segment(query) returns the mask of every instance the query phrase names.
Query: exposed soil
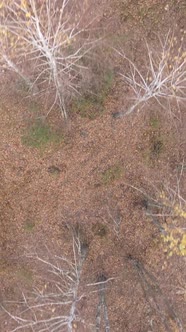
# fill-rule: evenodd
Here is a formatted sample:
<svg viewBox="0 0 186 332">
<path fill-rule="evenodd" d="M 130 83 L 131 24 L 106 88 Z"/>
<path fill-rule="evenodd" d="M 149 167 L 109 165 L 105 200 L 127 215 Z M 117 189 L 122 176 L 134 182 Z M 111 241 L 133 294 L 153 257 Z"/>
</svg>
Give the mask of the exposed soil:
<svg viewBox="0 0 186 332">
<path fill-rule="evenodd" d="M 72 229 L 78 231 L 88 247 L 88 254 L 84 263 L 79 292 L 86 293 L 78 305 L 79 313 L 86 323 L 74 322 L 74 331 L 95 331 L 97 309 L 101 292 L 92 292 L 96 287 L 86 285 L 109 279 L 105 292 L 110 331 L 142 332 L 183 331 L 186 324 L 184 313 L 184 304 L 186 293 L 184 282 L 185 274 L 184 257 L 177 255 L 168 256 L 164 249 L 160 229 L 147 214 L 147 202 L 143 191 L 154 197 L 156 189 L 161 190 L 162 184 L 174 187 L 185 155 L 186 143 L 186 122 L 185 105 L 170 116 L 154 102 L 150 102 L 143 110 L 121 118 L 112 115 L 127 109 L 131 92 L 121 81 L 116 74 L 122 69 L 122 61 L 114 57 L 116 76 L 104 101 L 104 111 L 99 113 L 94 117 L 83 117 L 77 112 L 71 113 L 68 125 L 61 122 L 60 117 L 57 110 L 50 113 L 46 123 L 63 139 L 50 141 L 43 147 L 29 147 L 22 138 L 37 116 L 31 108 L 29 99 L 23 97 L 23 91 L 18 91 L 16 80 L 8 73 L 4 73 L 1 86 L 0 118 L 1 116 L 0 145 L 1 167 L 0 171 L 1 249 L 0 273 L 2 290 L 1 299 L 4 307 L 5 300 L 19 301 L 22 292 L 29 290 L 34 286 L 40 287 L 40 273 L 49 279 L 48 272 L 23 255 L 26 250 L 36 250 L 41 256 L 46 254 L 45 245 L 54 254 L 72 256 Z M 109 42 L 115 47 L 122 47 L 128 56 L 136 60 L 143 70 L 144 62 L 142 40 L 144 36 L 151 45 L 156 45 L 155 33 L 163 35 L 171 28 L 174 21 L 175 35 L 178 39 L 186 27 L 186 1 L 164 1 L 160 0 L 136 1 L 93 1 L 93 11 L 100 13 L 100 28 L 105 29 Z M 1 332 L 10 332 L 17 326 L 2 309 L 0 322 Z M 186 193 L 186 173 L 183 169 L 180 188 L 183 198 Z M 102 321 L 99 331 L 106 331 Z"/>
</svg>

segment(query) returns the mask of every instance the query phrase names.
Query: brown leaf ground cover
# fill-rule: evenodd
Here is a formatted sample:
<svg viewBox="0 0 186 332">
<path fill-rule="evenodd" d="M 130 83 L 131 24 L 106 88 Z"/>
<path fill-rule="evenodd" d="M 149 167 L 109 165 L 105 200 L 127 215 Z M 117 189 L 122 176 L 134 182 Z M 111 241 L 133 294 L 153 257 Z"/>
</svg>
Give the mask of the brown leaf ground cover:
<svg viewBox="0 0 186 332">
<path fill-rule="evenodd" d="M 137 332 L 183 331 L 186 323 L 184 315 L 184 305 L 186 293 L 184 282 L 185 274 L 184 257 L 176 252 L 170 255 L 171 250 L 163 241 L 160 225 L 147 215 L 148 196 L 149 200 L 165 186 L 174 187 L 182 169 L 180 189 L 183 198 L 186 193 L 186 177 L 184 160 L 186 137 L 186 127 L 185 104 L 180 109 L 180 113 L 168 115 L 152 101 L 142 111 L 123 118 L 116 118 L 112 115 L 128 107 L 128 97 L 131 93 L 118 77 L 114 78 L 102 105 L 103 111 L 91 117 L 95 105 L 91 105 L 91 111 L 83 108 L 83 114 L 79 111 L 70 113 L 68 127 L 61 122 L 57 111 L 51 112 L 46 122 L 36 120 L 43 106 L 23 97 L 23 91 L 17 93 L 17 82 L 6 72 L 1 85 L 0 114 L 1 118 L 0 137 L 0 145 L 1 167 L 0 171 L 1 247 L 0 275 L 1 279 L 1 301 L 4 305 L 5 300 L 19 300 L 21 291 L 29 290 L 36 285 L 40 286 L 40 273 L 37 264 L 25 257 L 24 251 L 34 247 L 40 255 L 44 254 L 46 244 L 52 252 L 71 257 L 71 229 L 78 230 L 87 243 L 89 249 L 83 270 L 79 291 L 86 294 L 78 304 L 78 310 L 83 321 L 74 321 L 74 331 L 106 331 L 102 321 L 100 330 L 96 330 L 96 318 L 99 299 L 99 292 L 92 286 L 86 285 L 97 283 L 101 274 L 108 280 L 106 291 L 106 303 L 108 312 L 110 331 Z M 150 43 L 154 41 L 154 32 L 167 31 L 174 20 L 177 39 L 185 31 L 186 13 L 185 1 L 118 1 L 95 1 L 93 10 L 101 13 L 100 26 L 108 32 L 108 40 L 115 47 L 122 46 L 129 55 L 136 58 L 138 63 L 142 65 L 144 48 L 140 41 L 145 36 Z M 11 332 L 16 325 L 2 309 L 1 332 Z M 165 216 L 158 221 L 164 226 L 169 223 Z M 116 72 L 120 71 L 123 62 L 119 62 Z M 42 273 L 48 279 L 48 273 L 44 269 Z M 10 87 L 10 77 L 13 83 Z"/>
</svg>

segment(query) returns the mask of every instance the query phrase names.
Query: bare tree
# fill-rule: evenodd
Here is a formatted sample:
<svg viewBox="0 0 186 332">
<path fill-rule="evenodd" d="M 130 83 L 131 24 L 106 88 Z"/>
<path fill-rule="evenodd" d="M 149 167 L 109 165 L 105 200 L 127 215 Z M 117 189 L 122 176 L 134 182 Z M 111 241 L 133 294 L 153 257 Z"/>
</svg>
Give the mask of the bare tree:
<svg viewBox="0 0 186 332">
<path fill-rule="evenodd" d="M 183 40 L 179 48 L 176 45 L 176 55 L 171 54 L 174 43 L 174 34 L 168 33 L 164 41 L 159 38 L 159 51 L 152 50 L 146 42 L 146 54 L 148 61 L 148 63 L 143 71 L 139 69 L 137 65 L 122 52 L 118 51 L 116 52 L 125 59 L 129 65 L 130 70 L 129 74 L 121 73 L 121 75 L 124 80 L 131 88 L 135 96 L 133 105 L 125 112 L 121 112 L 120 116 L 129 114 L 138 109 L 142 109 L 150 99 L 155 99 L 158 104 L 166 110 L 171 110 L 171 102 L 176 101 L 177 105 L 186 100 L 186 55 L 183 48 Z"/>
<path fill-rule="evenodd" d="M 79 237 L 73 237 L 73 260 L 71 260 L 67 257 L 54 255 L 47 249 L 47 257 L 44 257 L 32 252 L 26 255 L 27 257 L 36 260 L 45 271 L 45 283 L 43 289 L 36 288 L 29 294 L 22 293 L 22 299 L 19 303 L 10 301 L 5 303 L 3 309 L 8 315 L 13 323 L 13 327 L 10 332 L 20 331 L 19 330 L 28 331 L 41 332 L 48 331 L 52 332 L 65 331 L 72 332 L 77 321 L 84 323 L 83 319 L 81 319 L 77 306 L 83 297 L 83 294 L 79 295 L 79 289 L 83 265 L 88 252 L 88 246 L 81 243 Z M 8 305 L 12 305 L 14 305 L 14 313 L 8 309 Z"/>
<path fill-rule="evenodd" d="M 33 79 L 32 85 L 40 85 L 41 93 L 48 92 L 51 99 L 51 95 L 55 95 L 53 102 L 48 112 L 49 113 L 57 103 L 60 108 L 63 118 L 67 118 L 67 112 L 66 105 L 71 95 L 79 92 L 80 84 L 82 78 L 82 72 L 85 68 L 81 61 L 86 54 L 92 48 L 94 43 L 90 38 L 89 29 L 89 24 L 83 26 L 81 16 L 75 6 L 77 2 L 69 0 L 61 0 L 63 1 L 53 0 L 40 1 L 32 0 L 16 0 L 13 2 L 9 0 L 3 0 L 0 14 L 0 33 L 2 37 L 0 42 L 2 59 L 7 66 L 18 74 L 30 84 L 30 80 L 23 72 L 25 67 L 29 66 Z"/>
</svg>

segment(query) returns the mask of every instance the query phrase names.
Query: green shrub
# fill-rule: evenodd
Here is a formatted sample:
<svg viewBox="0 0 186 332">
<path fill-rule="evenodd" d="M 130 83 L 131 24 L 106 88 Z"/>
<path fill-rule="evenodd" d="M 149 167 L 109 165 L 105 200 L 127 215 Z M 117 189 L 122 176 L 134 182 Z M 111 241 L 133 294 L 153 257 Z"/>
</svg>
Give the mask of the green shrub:
<svg viewBox="0 0 186 332">
<path fill-rule="evenodd" d="M 33 124 L 32 124 L 30 128 L 28 128 L 28 130 L 22 137 L 22 141 L 24 145 L 31 147 L 38 148 L 46 146 L 49 143 L 59 143 L 62 139 L 63 141 L 63 136 L 60 134 L 51 129 L 50 126 L 45 123 L 41 121 L 37 121 Z"/>
</svg>

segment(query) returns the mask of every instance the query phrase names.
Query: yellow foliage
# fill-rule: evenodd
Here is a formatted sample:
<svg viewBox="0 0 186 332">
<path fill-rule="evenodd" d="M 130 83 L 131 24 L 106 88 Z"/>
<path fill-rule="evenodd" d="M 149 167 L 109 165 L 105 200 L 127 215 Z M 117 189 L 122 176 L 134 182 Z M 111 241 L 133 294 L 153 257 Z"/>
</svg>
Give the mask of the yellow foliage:
<svg viewBox="0 0 186 332">
<path fill-rule="evenodd" d="M 26 9 L 27 8 L 27 4 L 26 0 L 21 0 L 21 9 Z"/>
<path fill-rule="evenodd" d="M 169 218 L 167 218 L 167 222 L 168 222 L 164 227 L 166 234 L 162 235 L 163 242 L 166 247 L 165 251 L 168 252 L 169 257 L 173 255 L 174 254 L 181 256 L 186 256 L 186 234 L 183 229 L 183 222 L 185 218 L 186 220 L 186 208 L 184 209 L 181 205 L 178 198 L 177 202 L 173 200 L 173 201 L 169 198 L 168 194 L 164 191 L 162 191 L 159 196 L 159 197 L 165 208 L 167 207 L 170 214 L 170 210 L 171 208 L 171 213 Z"/>
<path fill-rule="evenodd" d="M 166 244 L 166 248 L 165 251 L 169 253 L 168 254 L 169 257 L 173 255 L 174 254 L 181 256 L 186 256 L 186 234 L 182 229 L 178 228 L 172 229 L 174 230 L 169 230 L 167 226 L 166 228 L 166 235 L 162 235 L 162 238 L 165 244 Z"/>
<path fill-rule="evenodd" d="M 31 17 L 31 13 L 29 12 L 26 13 L 26 18 L 30 18 Z"/>
<path fill-rule="evenodd" d="M 180 243 L 179 247 L 180 253 L 181 251 L 182 256 L 186 256 L 186 234 L 184 234 Z"/>
</svg>

